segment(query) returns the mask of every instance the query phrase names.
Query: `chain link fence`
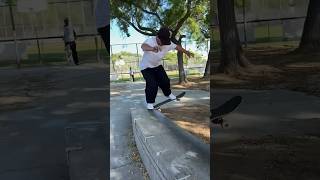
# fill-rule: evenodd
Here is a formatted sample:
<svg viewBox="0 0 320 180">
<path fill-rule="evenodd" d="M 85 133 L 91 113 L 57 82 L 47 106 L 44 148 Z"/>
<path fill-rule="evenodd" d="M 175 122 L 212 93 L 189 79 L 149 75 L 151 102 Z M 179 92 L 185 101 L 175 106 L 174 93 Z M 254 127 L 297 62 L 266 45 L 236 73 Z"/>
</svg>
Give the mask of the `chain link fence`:
<svg viewBox="0 0 320 180">
<path fill-rule="evenodd" d="M 110 65 L 111 67 L 110 72 L 111 80 L 115 81 L 130 80 L 130 67 L 134 71 L 136 79 L 143 78 L 139 68 L 139 64 L 140 64 L 143 52 L 141 48 L 141 43 L 132 43 L 130 44 L 115 44 L 111 45 L 111 54 Z M 195 53 L 195 56 L 191 58 L 184 57 L 184 68 L 187 75 L 199 76 L 203 75 L 206 64 L 207 54 L 209 49 L 206 46 L 205 51 L 190 50 Z M 175 51 L 172 51 L 163 59 L 162 64 L 166 71 L 169 76 L 174 77 L 178 77 L 178 72 L 177 55 Z M 184 48 L 189 49 L 187 43 L 183 41 Z"/>
<path fill-rule="evenodd" d="M 236 19 L 238 26 L 238 30 L 240 39 L 244 44 L 251 43 L 276 42 L 298 40 L 301 38 L 305 17 L 307 13 L 308 1 L 304 0 L 237 0 L 235 11 L 236 15 Z"/>
<path fill-rule="evenodd" d="M 40 64 L 48 64 L 67 63 L 65 55 L 65 49 L 63 39 L 63 33 L 64 19 L 68 17 L 77 34 L 77 49 L 80 62 L 92 62 L 103 61 L 108 62 L 109 57 L 101 39 L 97 34 L 95 23 L 94 0 L 47 0 L 47 8 L 44 10 L 36 12 L 19 12 L 17 4 L 11 4 L 12 11 L 10 11 L 10 6 L 5 3 L 0 3 L 0 67 L 15 66 L 18 64 L 17 59 L 19 59 L 21 66 L 32 66 Z"/>
</svg>

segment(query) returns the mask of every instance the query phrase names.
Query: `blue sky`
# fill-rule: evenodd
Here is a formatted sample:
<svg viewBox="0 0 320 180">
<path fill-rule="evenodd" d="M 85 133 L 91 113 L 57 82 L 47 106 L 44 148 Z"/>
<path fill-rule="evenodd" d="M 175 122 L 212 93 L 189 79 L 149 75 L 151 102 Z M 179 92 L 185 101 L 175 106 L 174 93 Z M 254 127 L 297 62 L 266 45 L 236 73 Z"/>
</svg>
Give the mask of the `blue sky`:
<svg viewBox="0 0 320 180">
<path fill-rule="evenodd" d="M 118 44 L 135 43 L 141 43 L 148 37 L 141 34 L 136 31 L 131 27 L 130 26 L 129 31 L 131 36 L 129 37 L 125 37 L 127 36 L 121 33 L 119 27 L 115 24 L 117 23 L 112 22 L 111 25 L 111 40 L 110 38 L 111 44 Z"/>
<path fill-rule="evenodd" d="M 131 52 L 136 53 L 136 45 L 134 44 L 125 46 L 121 45 L 114 45 L 117 44 L 123 44 L 138 43 L 143 43 L 148 37 L 141 34 L 136 31 L 131 27 L 130 26 L 129 31 L 131 36 L 130 37 L 126 37 L 126 35 L 122 34 L 119 28 L 116 24 L 117 23 L 112 22 L 111 24 L 110 41 L 110 42 L 112 46 L 112 53 L 116 53 L 122 51 L 127 51 Z M 140 45 L 138 44 L 138 49 L 140 54 L 141 53 L 140 49 Z"/>
</svg>

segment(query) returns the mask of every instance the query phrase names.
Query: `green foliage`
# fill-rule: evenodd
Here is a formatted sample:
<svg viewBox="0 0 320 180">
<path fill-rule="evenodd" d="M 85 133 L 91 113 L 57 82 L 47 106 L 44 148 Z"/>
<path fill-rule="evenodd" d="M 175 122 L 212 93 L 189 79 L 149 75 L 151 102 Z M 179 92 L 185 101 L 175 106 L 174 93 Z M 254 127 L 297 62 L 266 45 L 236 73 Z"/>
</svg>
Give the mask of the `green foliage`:
<svg viewBox="0 0 320 180">
<path fill-rule="evenodd" d="M 209 33 L 209 1 L 204 1 L 196 7 L 195 7 L 192 15 L 186 22 L 185 29 L 184 27 L 184 32 L 186 32 L 188 39 L 195 40 L 199 46 L 203 46 L 206 45 L 206 39 L 210 38 Z"/>
<path fill-rule="evenodd" d="M 121 51 L 121 52 L 113 54 L 111 58 L 112 63 L 114 63 L 117 61 L 122 60 L 126 62 L 127 63 L 137 62 L 138 59 L 137 54 L 129 52 L 123 51 Z M 174 51 L 170 52 L 162 59 L 168 64 L 172 64 L 170 65 L 177 64 L 177 56 L 176 52 L 172 52 Z M 206 59 L 201 56 L 201 54 L 195 53 L 194 52 L 194 57 L 191 59 L 197 61 L 197 63 L 203 63 Z M 141 59 L 141 55 L 139 53 L 139 59 Z M 185 58 L 183 59 L 187 60 L 187 58 Z"/>
<path fill-rule="evenodd" d="M 129 52 L 123 51 L 121 51 L 121 52 L 113 54 L 111 58 L 112 62 L 115 62 L 121 59 L 125 61 L 137 61 L 137 54 Z M 141 55 L 138 56 L 141 57 Z"/>
</svg>

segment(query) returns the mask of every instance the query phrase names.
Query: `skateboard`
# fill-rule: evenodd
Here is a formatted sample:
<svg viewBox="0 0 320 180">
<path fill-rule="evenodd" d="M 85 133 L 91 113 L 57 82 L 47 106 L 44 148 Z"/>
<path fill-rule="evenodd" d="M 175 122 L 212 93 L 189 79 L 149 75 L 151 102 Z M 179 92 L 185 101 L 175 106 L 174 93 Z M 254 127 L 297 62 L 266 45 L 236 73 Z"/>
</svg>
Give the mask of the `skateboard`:
<svg viewBox="0 0 320 180">
<path fill-rule="evenodd" d="M 74 64 L 72 53 L 70 46 L 71 45 L 66 45 L 65 49 L 67 62 L 71 65 L 75 65 Z"/>
<path fill-rule="evenodd" d="M 228 127 L 228 124 L 224 122 L 224 117 L 235 110 L 238 107 L 242 100 L 242 97 L 240 96 L 234 96 L 229 100 L 227 101 L 223 104 L 218 107 L 211 110 L 211 115 L 210 119 L 213 124 L 220 124 L 222 128 L 223 127 Z"/>
<path fill-rule="evenodd" d="M 176 101 L 174 100 L 169 99 L 165 100 L 159 103 L 154 106 L 154 109 L 160 110 L 160 107 L 163 105 L 168 103 L 172 101 Z M 183 92 L 181 93 L 176 96 L 176 100 L 179 101 L 181 97 L 182 98 L 186 93 L 187 92 Z"/>
</svg>

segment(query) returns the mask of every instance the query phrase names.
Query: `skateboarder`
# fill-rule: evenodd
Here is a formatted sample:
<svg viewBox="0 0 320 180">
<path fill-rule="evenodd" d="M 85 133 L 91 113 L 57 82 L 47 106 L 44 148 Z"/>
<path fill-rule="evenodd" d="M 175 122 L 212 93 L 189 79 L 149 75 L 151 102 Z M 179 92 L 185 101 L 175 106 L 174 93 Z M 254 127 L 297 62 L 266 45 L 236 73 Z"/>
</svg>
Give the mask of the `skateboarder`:
<svg viewBox="0 0 320 180">
<path fill-rule="evenodd" d="M 75 40 L 76 38 L 76 34 L 74 29 L 69 23 L 69 22 L 68 18 L 65 18 L 64 21 L 64 40 L 65 46 L 70 46 L 72 53 L 73 60 L 76 65 L 79 65 L 78 57 L 76 48 L 76 44 Z"/>
<path fill-rule="evenodd" d="M 161 64 L 162 59 L 169 51 L 173 50 L 177 50 L 184 53 L 189 57 L 193 55 L 192 53 L 186 50 L 180 46 L 175 44 L 171 42 L 171 34 L 169 28 L 163 27 L 158 31 L 157 36 L 149 38 L 143 43 L 141 47 L 144 52 L 140 65 L 141 72 L 146 82 L 145 94 L 146 96 L 147 109 L 154 109 L 153 103 L 155 103 L 155 99 L 157 95 L 158 87 L 161 88 L 165 96 L 175 101 L 176 96 L 171 93 L 170 84 L 170 80 L 167 75 L 166 72 Z"/>
</svg>

